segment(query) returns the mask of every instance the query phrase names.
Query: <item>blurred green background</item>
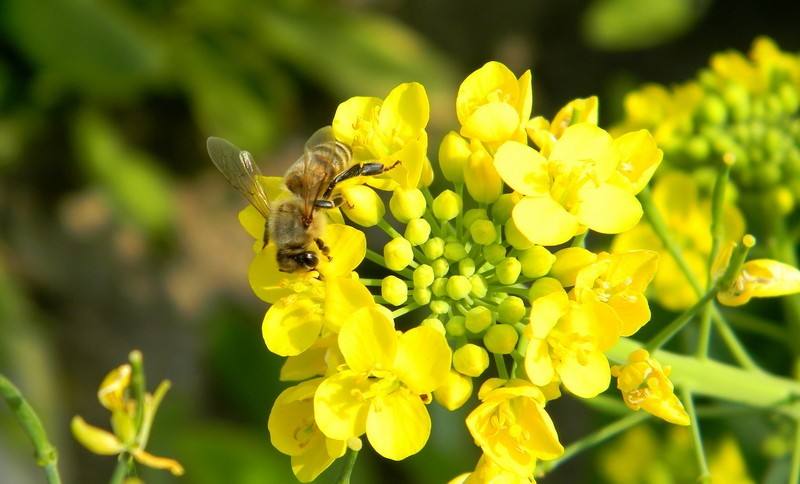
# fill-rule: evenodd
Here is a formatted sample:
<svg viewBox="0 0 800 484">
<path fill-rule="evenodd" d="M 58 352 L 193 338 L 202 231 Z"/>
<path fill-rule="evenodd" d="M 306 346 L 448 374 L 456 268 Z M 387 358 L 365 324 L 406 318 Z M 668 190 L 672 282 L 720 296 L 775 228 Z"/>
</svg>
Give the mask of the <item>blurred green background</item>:
<svg viewBox="0 0 800 484">
<path fill-rule="evenodd" d="M 189 471 L 181 482 L 208 483 L 292 482 L 289 461 L 270 446 L 265 421 L 273 400 L 284 386 L 276 381 L 281 360 L 266 351 L 259 332 L 265 305 L 249 292 L 246 274 L 251 253 L 249 238 L 238 225 L 235 212 L 244 204 L 208 162 L 204 141 L 208 135 L 224 136 L 254 153 L 266 174 L 279 175 L 297 156 L 307 135 L 330 121 L 338 103 L 353 95 L 385 95 L 397 82 L 420 81 L 427 87 L 432 106 L 430 155 L 434 155 L 440 135 L 455 126 L 454 98 L 461 78 L 490 59 L 503 61 L 518 73 L 530 67 L 534 75 L 534 112 L 549 117 L 570 98 L 600 94 L 602 124 L 608 126 L 620 117 L 622 94 L 644 81 L 667 83 L 691 78 L 713 52 L 730 47 L 745 51 L 756 35 L 771 35 L 785 50 L 800 50 L 800 3 L 695 0 L 485 1 L 365 0 L 317 1 L 107 0 L 102 2 L 78 0 L 0 0 L 0 371 L 18 383 L 42 417 L 61 454 L 61 467 L 66 483 L 106 482 L 115 459 L 93 456 L 72 441 L 67 424 L 74 413 L 105 427 L 107 415 L 95 398 L 98 382 L 134 348 L 143 350 L 150 386 L 167 377 L 175 384 L 157 419 L 149 450 L 179 459 Z M 357 464 L 355 482 L 442 482 L 473 467 L 478 455 L 463 425 L 464 412 L 450 415 L 433 405 L 434 432 L 424 452 L 400 464 L 364 455 Z M 0 484 L 22 484 L 44 482 L 25 437 L 4 407 L 0 407 Z M 562 441 L 568 443 L 602 422 L 582 404 L 566 398 L 553 408 Z M 595 454 L 586 454 L 544 479 L 545 483 L 599 482 Z M 164 473 L 143 471 L 147 483 L 179 482 Z M 339 472 L 336 465 L 320 479 L 330 483 Z"/>
</svg>

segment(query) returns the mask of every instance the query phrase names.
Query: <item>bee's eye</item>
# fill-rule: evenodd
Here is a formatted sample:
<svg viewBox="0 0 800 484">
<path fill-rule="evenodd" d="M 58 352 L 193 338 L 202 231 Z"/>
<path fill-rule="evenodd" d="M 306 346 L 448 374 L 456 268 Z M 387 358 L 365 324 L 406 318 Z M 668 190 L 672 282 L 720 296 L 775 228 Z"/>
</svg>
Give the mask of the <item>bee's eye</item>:
<svg viewBox="0 0 800 484">
<path fill-rule="evenodd" d="M 308 251 L 300 254 L 297 257 L 298 262 L 307 268 L 311 269 L 315 268 L 318 264 L 318 258 L 316 254 L 312 252 Z"/>
</svg>

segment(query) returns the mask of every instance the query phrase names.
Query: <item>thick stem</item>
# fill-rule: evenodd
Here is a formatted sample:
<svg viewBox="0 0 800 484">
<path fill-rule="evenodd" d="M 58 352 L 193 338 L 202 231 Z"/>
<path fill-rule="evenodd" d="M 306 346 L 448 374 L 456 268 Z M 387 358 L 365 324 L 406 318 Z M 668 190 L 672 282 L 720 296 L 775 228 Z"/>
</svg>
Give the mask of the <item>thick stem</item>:
<svg viewBox="0 0 800 484">
<path fill-rule="evenodd" d="M 119 456 L 117 464 L 111 477 L 108 484 L 122 484 L 127 476 L 128 467 L 129 467 L 124 454 Z"/>
<path fill-rule="evenodd" d="M 763 409 L 768 409 L 795 417 L 800 416 L 800 383 L 760 371 L 743 369 L 711 360 L 699 360 L 693 357 L 673 353 L 662 350 L 653 353 L 653 357 L 663 364 L 673 367 L 670 378 L 676 386 L 688 388 L 696 395 L 706 396 Z M 625 364 L 630 353 L 642 347 L 642 343 L 626 338 L 622 338 L 607 353 L 610 360 L 619 364 Z"/>
<path fill-rule="evenodd" d="M 35 451 L 36 460 L 38 465 L 43 467 L 49 484 L 60 484 L 61 481 L 57 466 L 57 452 L 55 448 L 50 442 L 39 418 L 31 406 L 24 398 L 18 388 L 0 373 L 0 394 L 33 444 Z"/>
<path fill-rule="evenodd" d="M 337 484 L 349 484 L 352 472 L 353 472 L 359 451 L 349 449 L 344 468 L 341 475 L 337 481 Z"/>
</svg>

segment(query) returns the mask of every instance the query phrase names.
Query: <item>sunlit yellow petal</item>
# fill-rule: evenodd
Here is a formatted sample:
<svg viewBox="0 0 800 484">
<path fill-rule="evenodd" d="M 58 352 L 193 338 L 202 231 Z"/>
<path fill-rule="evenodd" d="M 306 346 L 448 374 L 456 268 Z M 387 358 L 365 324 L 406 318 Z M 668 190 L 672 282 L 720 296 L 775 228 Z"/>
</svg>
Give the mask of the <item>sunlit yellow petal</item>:
<svg viewBox="0 0 800 484">
<path fill-rule="evenodd" d="M 262 335 L 269 350 L 280 356 L 290 356 L 297 355 L 307 350 L 318 338 L 323 325 L 323 312 L 320 303 L 308 297 L 302 296 L 289 296 L 280 300 L 271 306 L 265 315 L 262 326 Z"/>
<path fill-rule="evenodd" d="M 366 238 L 363 232 L 353 227 L 339 224 L 331 224 L 325 227 L 322 239 L 330 249 L 330 261 L 324 256 L 320 256 L 319 272 L 325 277 L 348 277 L 353 270 L 361 263 L 366 253 Z"/>
<path fill-rule="evenodd" d="M 550 178 L 547 169 L 547 161 L 540 153 L 526 145 L 515 141 L 510 141 L 505 143 L 499 148 L 494 157 L 494 165 L 498 173 L 511 188 L 524 195 L 538 195 L 543 196 L 548 194 L 550 182 Z"/>
<path fill-rule="evenodd" d="M 632 193 L 611 184 L 603 184 L 598 187 L 590 187 L 581 191 L 581 202 L 577 210 L 577 217 L 580 223 L 599 233 L 614 234 L 623 232 L 631 229 L 638 223 L 642 215 L 642 208 L 640 202 Z"/>
<path fill-rule="evenodd" d="M 393 370 L 407 386 L 415 393 L 419 395 L 432 392 L 445 382 L 451 366 L 451 351 L 443 334 L 428 326 L 420 326 L 403 333 L 399 338 Z"/>
<path fill-rule="evenodd" d="M 540 386 L 546 385 L 552 381 L 555 376 L 555 372 L 549 352 L 549 348 L 546 342 L 540 339 L 534 339 L 529 342 L 525 355 L 525 367 L 526 373 L 531 382 Z"/>
<path fill-rule="evenodd" d="M 564 162 L 591 162 L 597 171 L 598 176 L 601 181 L 606 180 L 617 167 L 618 156 L 613 146 L 613 141 L 610 135 L 604 130 L 594 125 L 587 123 L 580 123 L 569 126 L 555 143 L 549 158 L 553 160 Z"/>
<path fill-rule="evenodd" d="M 512 216 L 516 225 L 526 238 L 534 244 L 546 246 L 559 245 L 569 240 L 578 232 L 579 224 L 577 217 L 570 213 L 561 205 L 549 197 L 524 197 L 513 209 Z"/>
<path fill-rule="evenodd" d="M 352 371 L 346 370 L 325 379 L 320 385 L 314 395 L 314 418 L 319 429 L 329 438 L 339 440 L 344 440 L 362 435 L 366 429 L 367 413 L 369 409 L 370 400 L 366 399 L 364 394 L 369 391 L 371 384 L 366 375 Z"/>
<path fill-rule="evenodd" d="M 662 161 L 663 153 L 657 146 L 651 134 L 646 129 L 626 134 L 613 141 L 620 155 L 620 159 L 617 169 L 629 182 L 630 193 L 637 194 L 645 187 Z"/>
<path fill-rule="evenodd" d="M 325 319 L 326 326 L 330 331 L 338 332 L 344 322 L 350 319 L 357 310 L 374 305 L 374 300 L 372 295 L 366 287 L 358 279 L 344 278 L 326 280 L 326 295 L 324 303 Z"/>
<path fill-rule="evenodd" d="M 389 459 L 396 460 L 401 460 L 420 451 L 424 446 L 430 434 L 431 422 L 426 408 L 420 397 L 405 389 L 400 389 L 392 393 L 374 398 L 367 419 L 367 436 L 370 443 L 377 453 Z"/>
<path fill-rule="evenodd" d="M 79 416 L 74 416 L 71 422 L 71 430 L 74 437 L 85 447 L 90 451 L 99 455 L 113 455 L 118 454 L 124 450 L 124 446 L 117 438 L 114 434 L 100 428 L 91 425 L 87 423 Z"/>
<path fill-rule="evenodd" d="M 341 328 L 338 339 L 339 347 L 349 367 L 357 371 L 369 371 L 373 369 L 388 369 L 392 368 L 397 350 L 398 340 L 393 323 L 384 313 L 373 306 L 356 311 L 345 323 Z"/>
<path fill-rule="evenodd" d="M 502 102 L 491 102 L 481 106 L 470 115 L 462 125 L 460 132 L 461 135 L 468 138 L 476 138 L 482 141 L 489 142 L 498 142 L 511 139 L 517 130 L 520 124 L 520 120 L 519 115 L 512 105 Z"/>
<path fill-rule="evenodd" d="M 136 461 L 143 465 L 156 469 L 167 470 L 173 475 L 180 476 L 184 474 L 184 469 L 180 463 L 175 460 L 167 458 L 155 456 L 141 449 L 134 449 L 132 453 Z"/>
<path fill-rule="evenodd" d="M 425 129 L 429 118 L 429 104 L 425 89 L 420 83 L 412 82 L 398 85 L 386 97 L 380 110 L 378 121 L 380 130 L 386 133 L 391 133 L 395 136 L 405 139 L 416 137 L 419 132 Z"/>
<path fill-rule="evenodd" d="M 372 97 L 353 97 L 338 105 L 332 124 L 334 135 L 336 139 L 348 145 L 353 145 L 360 123 L 360 119 L 369 119 L 375 115 L 383 102 L 378 98 Z"/>
<path fill-rule="evenodd" d="M 598 351 L 593 352 L 569 353 L 561 360 L 557 368 L 558 373 L 564 385 L 569 391 L 582 398 L 591 398 L 608 389 L 610 378 L 610 370 L 608 362 L 604 354 Z"/>
</svg>

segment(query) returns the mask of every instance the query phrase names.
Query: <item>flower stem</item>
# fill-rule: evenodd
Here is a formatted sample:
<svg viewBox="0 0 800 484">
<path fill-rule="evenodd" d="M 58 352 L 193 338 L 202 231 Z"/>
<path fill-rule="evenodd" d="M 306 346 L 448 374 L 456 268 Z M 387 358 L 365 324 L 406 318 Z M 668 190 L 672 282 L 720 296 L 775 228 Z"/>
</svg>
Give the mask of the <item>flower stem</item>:
<svg viewBox="0 0 800 484">
<path fill-rule="evenodd" d="M 349 449 L 344 468 L 341 475 L 337 481 L 336 480 L 337 484 L 349 484 L 352 472 L 353 472 L 359 451 L 351 449 Z"/>
<path fill-rule="evenodd" d="M 404 315 L 417 309 L 423 306 L 417 303 L 411 303 L 400 308 L 392 312 L 392 316 L 396 318 L 400 316 Z"/>
<path fill-rule="evenodd" d="M 367 248 L 365 256 L 368 260 L 385 268 L 388 268 L 385 261 L 384 257 L 371 249 Z M 403 269 L 398 271 L 395 271 L 410 280 L 413 276 L 411 271 L 407 269 Z"/>
<path fill-rule="evenodd" d="M 791 465 L 790 478 L 788 482 L 793 482 L 795 483 L 800 482 L 800 420 L 796 420 L 796 429 L 795 442 L 794 447 L 792 452 Z"/>
<path fill-rule="evenodd" d="M 566 447 L 563 454 L 557 459 L 549 461 L 543 462 L 538 466 L 536 473 L 538 477 L 543 475 L 551 471 L 580 452 L 601 443 L 647 419 L 650 415 L 645 412 L 638 412 L 634 413 L 630 413 L 624 417 L 615 421 L 584 437 Z"/>
<path fill-rule="evenodd" d="M 683 388 L 682 393 L 684 403 L 691 422 L 690 426 L 695 448 L 695 454 L 700 471 L 700 475 L 697 481 L 704 483 L 710 481 L 710 475 L 707 464 L 702 440 L 691 390 L 687 388 Z"/>
<path fill-rule="evenodd" d="M 711 301 L 717 292 L 716 287 L 708 291 L 690 308 L 676 318 L 660 331 L 645 345 L 645 349 L 652 353 L 654 351 L 658 349 L 665 344 L 693 318 L 699 311 L 705 307 L 707 302 Z"/>
<path fill-rule="evenodd" d="M 128 459 L 124 453 L 119 456 L 117 464 L 111 477 L 108 484 L 122 484 L 127 476 L 129 465 L 127 461 Z"/>
<path fill-rule="evenodd" d="M 712 306 L 713 313 L 712 318 L 715 325 L 720 336 L 726 344 L 729 350 L 738 363 L 745 368 L 751 370 L 761 371 L 760 368 L 750 356 L 722 315 L 716 307 Z"/>
<path fill-rule="evenodd" d="M 18 388 L 4 376 L 0 373 L 0 394 L 33 444 L 37 465 L 43 467 L 49 484 L 60 484 L 61 481 L 57 465 L 57 452 L 54 446 L 50 443 L 40 419 L 30 405 L 24 398 Z"/>
<path fill-rule="evenodd" d="M 509 375 L 504 360 L 503 355 L 497 353 L 493 353 L 495 364 L 497 368 L 499 378 L 505 380 L 509 380 Z"/>
</svg>

